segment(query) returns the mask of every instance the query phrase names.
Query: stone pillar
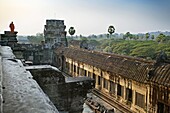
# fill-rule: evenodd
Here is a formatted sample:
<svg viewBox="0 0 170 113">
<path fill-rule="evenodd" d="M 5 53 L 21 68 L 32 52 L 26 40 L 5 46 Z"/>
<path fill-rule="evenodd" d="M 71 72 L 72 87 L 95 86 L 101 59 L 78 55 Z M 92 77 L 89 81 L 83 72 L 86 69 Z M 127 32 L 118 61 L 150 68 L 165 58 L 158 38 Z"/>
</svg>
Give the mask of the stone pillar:
<svg viewBox="0 0 170 113">
<path fill-rule="evenodd" d="M 5 30 L 4 34 L 1 34 L 1 45 L 5 46 L 9 46 L 13 49 L 17 43 L 18 42 L 16 37 L 18 36 L 15 34 L 19 33 L 15 31 L 16 32 L 6 31 Z"/>
<path fill-rule="evenodd" d="M 76 69 L 75 76 L 78 76 L 78 66 L 76 65 L 75 64 L 76 68 L 75 71 Z"/>
<path fill-rule="evenodd" d="M 79 73 L 78 77 L 79 76 L 83 75 L 82 74 L 82 68 L 80 66 L 79 70 L 80 68 Z"/>
<path fill-rule="evenodd" d="M 72 71 L 72 63 L 69 63 L 70 67 L 69 65 L 70 69 L 69 67 L 69 72 L 71 75 Z"/>
<path fill-rule="evenodd" d="M 105 78 L 101 77 L 101 82 L 102 80 L 101 85 L 102 90 L 104 87 L 103 88 L 104 84 L 104 79 Z"/>
<path fill-rule="evenodd" d="M 108 80 L 108 89 L 107 89 L 109 93 L 110 91 L 110 80 Z"/>
<path fill-rule="evenodd" d="M 149 109 L 150 104 L 149 99 L 152 97 L 149 97 L 150 89 L 149 85 L 147 85 L 146 90 L 147 93 L 146 94 L 147 101 L 146 102 L 146 107 L 147 113 L 148 113 L 150 108 Z"/>
<path fill-rule="evenodd" d="M 99 85 L 98 81 L 99 77 L 100 76 L 96 75 L 96 82 L 95 86 L 98 90 L 99 89 Z"/>
<path fill-rule="evenodd" d="M 99 75 L 96 75 L 96 82 L 99 87 L 100 82 L 99 84 L 100 81 L 99 80 Z"/>
<path fill-rule="evenodd" d="M 124 91 L 123 95 L 123 99 L 126 99 L 126 87 L 125 84 L 123 88 L 125 89 L 123 89 Z"/>
<path fill-rule="evenodd" d="M 115 85 L 115 94 L 117 100 L 117 82 Z"/>
<path fill-rule="evenodd" d="M 135 98 L 136 96 L 135 91 L 132 90 L 132 96 L 133 94 L 132 99 L 132 103 L 134 107 L 135 104 Z"/>
</svg>

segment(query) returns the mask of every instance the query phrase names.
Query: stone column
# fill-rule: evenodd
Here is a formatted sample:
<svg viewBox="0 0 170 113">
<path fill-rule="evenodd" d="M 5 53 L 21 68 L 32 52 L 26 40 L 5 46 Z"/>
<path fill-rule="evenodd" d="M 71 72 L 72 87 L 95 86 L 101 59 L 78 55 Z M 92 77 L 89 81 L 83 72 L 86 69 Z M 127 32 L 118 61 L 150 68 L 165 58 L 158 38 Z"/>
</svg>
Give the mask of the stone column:
<svg viewBox="0 0 170 113">
<path fill-rule="evenodd" d="M 6 31 L 5 30 L 4 34 L 1 34 L 1 45 L 5 46 L 9 46 L 13 49 L 17 43 L 18 42 L 16 37 L 18 36 L 15 34 L 19 33 L 15 31 L 16 32 Z"/>
<path fill-rule="evenodd" d="M 69 65 L 70 69 L 69 67 L 69 72 L 71 75 L 72 71 L 72 64 L 70 62 Z"/>
<path fill-rule="evenodd" d="M 123 91 L 124 89 L 123 98 L 125 101 L 126 97 L 126 86 L 124 84 L 124 88 Z"/>
<path fill-rule="evenodd" d="M 132 90 L 132 101 L 133 107 L 135 104 L 135 99 L 136 95 L 134 90 Z"/>
<path fill-rule="evenodd" d="M 110 80 L 108 80 L 108 89 L 107 89 L 109 93 L 110 91 Z"/>
<path fill-rule="evenodd" d="M 78 74 L 78 67 L 79 66 L 75 65 L 76 66 L 76 70 L 75 75 L 77 78 Z"/>
<path fill-rule="evenodd" d="M 105 88 L 103 87 L 104 85 L 104 79 L 105 78 L 101 77 L 101 89 Z"/>
<path fill-rule="evenodd" d="M 117 82 L 115 85 L 115 94 L 117 100 Z"/>
</svg>

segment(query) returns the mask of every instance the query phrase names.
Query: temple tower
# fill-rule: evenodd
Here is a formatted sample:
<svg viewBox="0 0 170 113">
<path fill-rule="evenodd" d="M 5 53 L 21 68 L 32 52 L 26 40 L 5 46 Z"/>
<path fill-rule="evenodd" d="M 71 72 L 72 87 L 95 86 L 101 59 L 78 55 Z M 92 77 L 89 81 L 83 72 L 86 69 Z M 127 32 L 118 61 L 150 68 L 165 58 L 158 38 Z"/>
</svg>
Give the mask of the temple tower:
<svg viewBox="0 0 170 113">
<path fill-rule="evenodd" d="M 44 29 L 44 33 L 45 41 L 48 47 L 49 48 L 58 47 L 56 46 L 60 46 L 64 45 L 62 46 L 67 46 L 66 33 L 65 29 L 66 27 L 64 24 L 64 20 L 46 20 L 46 24 Z"/>
</svg>

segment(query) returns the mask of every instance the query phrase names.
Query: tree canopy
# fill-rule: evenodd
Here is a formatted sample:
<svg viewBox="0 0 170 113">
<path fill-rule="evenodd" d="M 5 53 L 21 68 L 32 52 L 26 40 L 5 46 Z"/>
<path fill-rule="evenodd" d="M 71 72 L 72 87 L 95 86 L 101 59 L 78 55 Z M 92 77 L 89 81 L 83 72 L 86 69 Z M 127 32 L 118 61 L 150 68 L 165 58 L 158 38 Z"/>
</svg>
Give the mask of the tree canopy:
<svg viewBox="0 0 170 113">
<path fill-rule="evenodd" d="M 108 29 L 108 31 L 111 35 L 112 34 L 116 31 L 115 30 L 114 26 L 110 25 Z"/>
<path fill-rule="evenodd" d="M 98 50 L 100 50 L 104 52 L 108 52 L 112 53 L 125 55 L 137 57 L 149 59 L 156 59 L 157 54 L 161 51 L 165 51 L 165 52 L 169 57 L 170 55 L 170 37 L 168 37 L 164 39 L 167 39 L 166 43 L 158 43 L 157 41 L 151 40 L 145 40 L 141 41 L 137 40 L 107 40 L 100 40 L 101 45 L 98 45 Z M 109 46 L 110 43 L 110 48 Z"/>
<path fill-rule="evenodd" d="M 32 35 L 33 36 L 27 36 L 27 37 L 30 42 L 30 43 L 35 44 L 40 44 L 43 40 L 44 42 L 44 38 L 43 33 L 37 33 L 36 36 Z"/>
<path fill-rule="evenodd" d="M 70 27 L 69 32 L 70 35 L 74 35 L 75 31 L 74 27 Z"/>
</svg>

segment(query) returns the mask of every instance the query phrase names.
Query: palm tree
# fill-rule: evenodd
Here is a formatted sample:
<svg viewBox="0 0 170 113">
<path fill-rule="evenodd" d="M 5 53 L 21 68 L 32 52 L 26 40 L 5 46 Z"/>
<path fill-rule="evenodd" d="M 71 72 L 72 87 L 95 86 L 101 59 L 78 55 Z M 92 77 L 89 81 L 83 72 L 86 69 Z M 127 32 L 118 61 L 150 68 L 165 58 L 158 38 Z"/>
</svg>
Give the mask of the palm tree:
<svg viewBox="0 0 170 113">
<path fill-rule="evenodd" d="M 114 26 L 110 25 L 108 29 L 108 31 L 110 34 L 111 37 L 111 34 L 115 32 L 115 30 Z"/>
<path fill-rule="evenodd" d="M 71 36 L 74 35 L 75 31 L 74 27 L 70 27 L 69 32 L 69 33 Z"/>
<path fill-rule="evenodd" d="M 115 32 L 115 30 L 114 26 L 110 25 L 108 29 L 108 31 L 110 34 L 110 39 L 112 34 L 113 33 Z M 109 50 L 112 50 L 111 49 L 111 41 L 109 41 Z M 110 51 L 110 52 L 111 52 L 112 51 Z"/>
</svg>

